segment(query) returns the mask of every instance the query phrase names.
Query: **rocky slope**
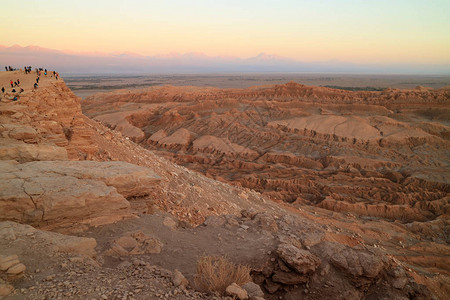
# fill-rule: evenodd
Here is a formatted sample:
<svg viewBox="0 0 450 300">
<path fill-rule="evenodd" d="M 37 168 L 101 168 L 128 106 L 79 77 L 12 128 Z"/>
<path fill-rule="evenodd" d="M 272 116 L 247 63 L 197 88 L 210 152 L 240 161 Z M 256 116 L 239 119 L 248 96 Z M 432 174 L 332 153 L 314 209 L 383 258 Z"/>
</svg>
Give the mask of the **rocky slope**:
<svg viewBox="0 0 450 300">
<path fill-rule="evenodd" d="M 298 201 L 294 205 L 278 200 L 283 190 L 262 194 L 246 187 L 234 187 L 206 177 L 175 164 L 139 146 L 119 132 L 107 128 L 81 114 L 79 101 L 62 82 L 50 77 L 42 77 L 38 90 L 30 89 L 35 77 L 18 72 L 1 72 L 0 77 L 2 84 L 8 82 L 10 76 L 19 77 L 24 90 L 17 101 L 10 101 L 11 94 L 3 95 L 0 104 L 0 166 L 2 170 L 0 187 L 0 293 L 10 299 L 86 298 L 109 299 L 210 299 L 215 297 L 193 290 L 196 260 L 203 255 L 226 255 L 235 262 L 251 265 L 253 281 L 263 290 L 265 299 L 372 299 L 385 297 L 396 298 L 443 298 L 449 293 L 448 256 L 449 249 L 445 241 L 446 216 L 428 218 L 426 223 L 413 215 L 415 221 L 407 224 L 367 218 L 362 219 L 353 214 L 342 214 Z M 190 104 L 178 97 L 175 102 L 145 103 L 123 101 L 107 105 L 96 106 L 99 118 L 114 114 L 109 124 L 117 129 L 130 130 L 131 139 L 141 140 L 171 159 L 178 156 L 195 166 L 188 158 L 198 155 L 206 166 L 218 165 L 217 154 L 244 171 L 247 164 L 259 164 L 263 175 L 267 161 L 274 160 L 273 164 L 298 166 L 291 170 L 302 176 L 316 176 L 325 163 L 314 158 L 285 153 L 281 163 L 276 155 L 267 154 L 262 163 L 258 163 L 262 153 L 233 137 L 206 132 L 212 118 L 230 117 L 239 112 L 236 100 L 197 101 L 192 111 L 186 109 Z M 192 122 L 204 120 L 205 135 L 179 124 L 193 112 Z M 437 181 L 435 186 L 422 178 L 424 188 L 435 189 L 438 197 L 444 183 Z M 149 115 L 160 127 L 151 134 L 139 124 L 148 126 Z M 436 202 L 434 211 L 437 215 L 448 207 L 446 203 Z M 374 178 L 373 182 L 395 182 L 384 175 Z M 336 181 L 350 170 L 333 170 Z M 186 276 L 190 285 L 186 288 L 178 273 L 177 269 Z M 270 146 L 272 136 L 269 129 L 262 132 Z M 425 215 L 431 209 L 427 206 L 416 208 Z M 236 182 L 223 173 L 222 180 Z M 248 172 L 259 175 L 253 165 Z M 77 234 L 77 238 L 55 232 Z M 442 128 L 436 125 L 432 130 L 439 133 Z M 255 138 L 260 138 L 256 130 L 252 131 Z M 251 128 L 248 116 L 246 128 Z M 220 124 L 225 131 L 232 129 Z"/>
</svg>

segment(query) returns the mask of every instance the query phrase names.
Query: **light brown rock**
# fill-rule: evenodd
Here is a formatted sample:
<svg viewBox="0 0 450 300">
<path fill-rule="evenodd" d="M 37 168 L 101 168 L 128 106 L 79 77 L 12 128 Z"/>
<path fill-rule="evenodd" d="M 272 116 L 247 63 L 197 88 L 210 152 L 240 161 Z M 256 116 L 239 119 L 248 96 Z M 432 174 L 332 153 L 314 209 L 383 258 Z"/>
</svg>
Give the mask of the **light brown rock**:
<svg viewBox="0 0 450 300">
<path fill-rule="evenodd" d="M 12 266 L 17 264 L 20 262 L 17 255 L 4 256 L 0 255 L 0 271 L 5 271 Z"/>
<path fill-rule="evenodd" d="M 27 144 L 23 142 L 10 139 L 10 140 L 4 139 L 6 140 L 0 140 L 0 160 L 16 160 L 20 162 L 24 162 L 40 160 L 68 160 L 67 150 L 65 148 L 47 144 Z"/>
<path fill-rule="evenodd" d="M 7 172 L 0 173 L 0 220 L 10 220 L 34 224 L 44 223 L 51 228 L 69 226 L 74 223 L 81 223 L 95 226 L 110 223 L 131 217 L 130 205 L 125 197 L 147 195 L 160 180 L 158 176 L 150 169 L 123 162 L 65 161 L 40 161 L 21 164 L 8 164 Z"/>
<path fill-rule="evenodd" d="M 175 269 L 173 273 L 173 276 L 172 281 L 175 287 L 182 286 L 180 287 L 186 288 L 189 284 L 188 280 L 187 280 L 179 270 Z"/>
<path fill-rule="evenodd" d="M 14 235 L 24 237 L 33 237 L 34 240 L 39 240 L 41 243 L 46 245 L 51 251 L 79 254 L 90 257 L 94 257 L 96 254 L 95 248 L 98 244 L 94 238 L 77 237 L 53 232 L 38 230 L 29 225 L 21 224 L 9 221 L 4 222 L 0 222 L 0 240 L 4 237 L 5 232 L 9 234 L 12 232 Z M 18 255 L 13 255 L 9 257 L 15 258 Z"/>
<path fill-rule="evenodd" d="M 246 299 L 248 299 L 248 295 L 246 290 L 242 288 L 238 285 L 235 283 L 233 283 L 226 288 L 226 293 L 231 296 L 241 300 Z"/>
<path fill-rule="evenodd" d="M 130 236 L 123 236 L 114 242 L 118 245 L 124 249 L 128 251 L 131 251 L 138 246 L 138 243 L 136 239 Z"/>
<path fill-rule="evenodd" d="M 26 266 L 24 264 L 20 263 L 17 264 L 9 268 L 8 269 L 6 273 L 8 274 L 6 275 L 17 275 L 22 273 L 25 272 L 26 268 Z"/>
<path fill-rule="evenodd" d="M 363 250 L 357 250 L 341 244 L 332 242 L 324 242 L 320 244 L 319 250 L 323 256 L 329 260 L 331 264 L 354 276 L 365 276 L 370 278 L 374 278 L 380 273 L 384 266 L 382 258 L 378 256 Z"/>
<path fill-rule="evenodd" d="M 320 264 L 320 259 L 307 250 L 300 249 L 290 244 L 280 244 L 277 249 L 277 253 L 284 262 L 290 266 L 300 274 L 310 274 L 314 273 L 316 269 Z"/>
<path fill-rule="evenodd" d="M 14 291 L 14 287 L 11 285 L 5 282 L 1 279 L 0 280 L 0 297 L 4 297 L 9 295 L 10 294 Z"/>
</svg>

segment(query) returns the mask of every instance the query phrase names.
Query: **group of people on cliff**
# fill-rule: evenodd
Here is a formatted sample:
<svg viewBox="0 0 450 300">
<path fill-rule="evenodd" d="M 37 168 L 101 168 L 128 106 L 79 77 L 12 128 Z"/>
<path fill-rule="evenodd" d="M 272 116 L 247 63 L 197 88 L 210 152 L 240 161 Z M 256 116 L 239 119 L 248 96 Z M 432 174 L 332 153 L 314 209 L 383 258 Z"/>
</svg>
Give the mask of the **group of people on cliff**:
<svg viewBox="0 0 450 300">
<path fill-rule="evenodd" d="M 17 81 L 10 80 L 10 84 L 12 89 L 11 92 L 12 93 L 14 97 L 9 100 L 17 101 L 21 93 L 24 92 L 24 89 L 20 87 L 20 79 L 15 80 Z M 36 73 L 37 75 L 33 88 L 36 89 L 39 87 L 39 83 L 40 77 L 43 73 L 46 77 L 48 73 L 47 69 L 41 68 L 35 68 Z M 32 66 L 25 66 L 23 69 L 26 75 L 27 74 L 31 74 L 32 70 Z M 15 71 L 18 70 L 10 66 L 5 66 L 5 70 L 9 72 L 10 71 Z M 57 81 L 59 78 L 59 73 L 55 71 L 53 71 L 51 77 L 55 77 Z M 2 96 L 6 96 L 7 94 L 5 87 L 1 87 Z M 17 89 L 15 88 L 21 88 L 19 89 L 15 90 Z"/>
</svg>

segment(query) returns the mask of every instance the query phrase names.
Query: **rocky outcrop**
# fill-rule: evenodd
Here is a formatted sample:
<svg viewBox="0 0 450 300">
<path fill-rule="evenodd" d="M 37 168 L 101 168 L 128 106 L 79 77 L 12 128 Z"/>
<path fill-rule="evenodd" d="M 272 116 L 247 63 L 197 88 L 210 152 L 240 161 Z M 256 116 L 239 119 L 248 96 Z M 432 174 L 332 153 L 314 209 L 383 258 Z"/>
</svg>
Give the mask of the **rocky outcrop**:
<svg viewBox="0 0 450 300">
<path fill-rule="evenodd" d="M 54 159 L 84 159 L 95 156 L 99 147 L 91 142 L 91 138 L 95 133 L 86 123 L 85 118 L 82 114 L 79 100 L 62 81 L 53 80 L 46 81 L 42 88 L 26 90 L 21 95 L 19 101 L 2 105 L 0 112 L 0 133 L 3 138 L 0 144 L 0 149 L 4 149 L 0 154 L 0 159 L 16 159 L 20 161 L 45 160 L 51 159 L 50 151 L 55 153 Z M 7 150 L 6 156 L 1 154 Z M 8 142 L 3 139 L 12 139 Z M 7 147 L 10 143 L 15 145 Z M 27 81 L 27 76 L 22 79 Z"/>
<path fill-rule="evenodd" d="M 277 249 L 277 253 L 282 260 L 300 274 L 307 275 L 314 273 L 316 269 L 320 264 L 320 259 L 315 256 L 308 251 L 301 249 L 299 249 L 293 245 L 289 244 L 280 244 Z"/>
<path fill-rule="evenodd" d="M 96 256 L 95 248 L 97 244 L 96 240 L 92 238 L 79 237 L 71 236 L 53 232 L 39 230 L 29 225 L 20 224 L 9 221 L 0 222 L 0 240 L 5 241 L 4 246 L 9 245 L 9 252 L 2 248 L 3 253 L 14 253 L 15 248 L 17 251 L 21 242 L 25 239 L 29 239 L 34 241 L 34 244 L 39 243 L 48 247 L 48 251 L 63 253 L 68 253 L 87 256 L 88 257 L 92 257 Z M 9 255 L 14 255 L 18 254 L 20 258 L 26 253 L 17 253 Z M 17 245 L 16 247 L 11 247 Z"/>
<path fill-rule="evenodd" d="M 76 224 L 93 225 L 105 224 L 132 217 L 129 203 L 125 198 L 145 196 L 149 194 L 153 186 L 157 184 L 160 179 L 152 170 L 122 162 L 65 161 L 47 161 L 31 162 L 22 164 L 4 161 L 0 163 L 4 171 L 0 176 L 0 201 L 1 211 L 0 220 L 12 220 L 18 222 L 32 224 L 36 226 L 48 228 L 69 227 Z"/>
<path fill-rule="evenodd" d="M 246 290 L 242 288 L 238 285 L 235 283 L 233 283 L 227 287 L 226 290 L 226 294 L 232 297 L 237 299 L 244 300 L 249 298 Z"/>
<path fill-rule="evenodd" d="M 384 267 L 383 258 L 372 253 L 361 250 L 356 250 L 341 244 L 337 243 L 323 242 L 317 246 L 316 251 L 323 257 L 329 261 L 332 265 L 357 278 L 363 276 L 369 278 L 376 278 Z"/>
<path fill-rule="evenodd" d="M 99 147 L 108 140 L 81 112 L 80 100 L 67 88 L 63 81 L 50 77 L 43 77 L 39 89 L 26 89 L 21 93 L 18 101 L 0 103 L 0 166 L 2 170 L 0 188 L 0 220 L 10 220 L 49 229 L 68 230 L 79 230 L 88 226 L 95 226 L 133 217 L 128 199 L 148 196 L 160 181 L 159 177 L 150 169 L 123 162 L 105 162 L 83 161 L 87 159 L 111 159 L 107 152 Z M 16 72 L 25 87 L 30 80 L 34 81 L 31 75 L 26 75 Z"/>
</svg>

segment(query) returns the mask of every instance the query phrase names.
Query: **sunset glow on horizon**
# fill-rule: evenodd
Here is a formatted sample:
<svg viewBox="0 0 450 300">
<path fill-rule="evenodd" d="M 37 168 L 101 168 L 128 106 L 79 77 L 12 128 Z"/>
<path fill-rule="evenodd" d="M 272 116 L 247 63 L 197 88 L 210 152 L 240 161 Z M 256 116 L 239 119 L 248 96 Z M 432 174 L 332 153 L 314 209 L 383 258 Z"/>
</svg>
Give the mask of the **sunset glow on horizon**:
<svg viewBox="0 0 450 300">
<path fill-rule="evenodd" d="M 450 1 L 384 1 L 299 1 L 289 0 L 209 1 L 205 0 L 129 1 L 110 0 L 106 1 L 65 1 L 41 0 L 37 1 L 14 1 L 3 4 L 4 13 L 0 19 L 0 44 L 7 46 L 18 44 L 22 46 L 35 45 L 47 48 L 85 52 L 131 52 L 143 55 L 198 52 L 213 56 L 252 57 L 262 52 L 305 61 L 317 61 L 336 60 L 358 63 L 407 63 L 450 64 L 450 20 L 448 16 Z"/>
</svg>

